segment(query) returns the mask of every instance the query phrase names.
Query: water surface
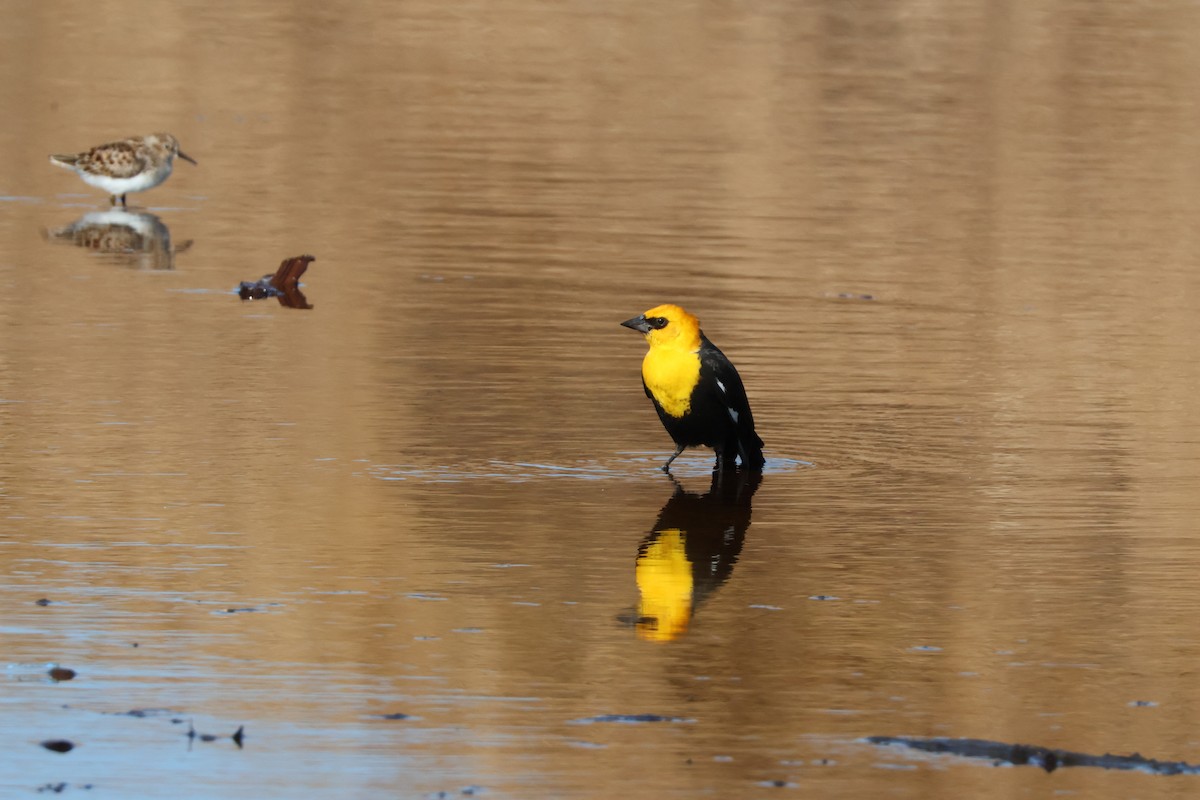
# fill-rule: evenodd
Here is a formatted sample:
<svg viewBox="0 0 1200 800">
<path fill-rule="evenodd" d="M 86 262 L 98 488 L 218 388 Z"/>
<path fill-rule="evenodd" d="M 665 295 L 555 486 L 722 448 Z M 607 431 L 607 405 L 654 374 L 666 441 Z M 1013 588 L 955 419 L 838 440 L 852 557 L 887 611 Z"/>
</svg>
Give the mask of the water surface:
<svg viewBox="0 0 1200 800">
<path fill-rule="evenodd" d="M 506 0 L 490 3 L 165 5 L 96 16 L 89 4 L 8 5 L 0 86 L 10 120 L 0 128 L 0 742 L 0 794 L 22 797 L 64 782 L 64 793 L 116 798 L 487 797 L 1192 797 L 1197 779 L 1081 769 L 1046 772 L 874 746 L 867 736 L 963 737 L 1196 763 L 1197 545 L 1197 251 L 1199 20 L 1192 8 L 1082 3 L 567 4 Z M 758 486 L 712 486 L 707 452 L 681 457 L 673 480 L 656 469 L 672 449 L 637 382 L 643 343 L 617 323 L 666 300 L 688 306 L 743 373 L 770 461 Z M 171 130 L 196 159 L 122 213 L 45 156 L 151 130 Z M 318 258 L 302 279 L 311 310 L 238 300 L 233 288 L 304 252 Z M 65 755 L 38 746 L 60 737 L 78 745 Z M 76 669 L 74 680 L 53 682 L 49 664 Z"/>
</svg>

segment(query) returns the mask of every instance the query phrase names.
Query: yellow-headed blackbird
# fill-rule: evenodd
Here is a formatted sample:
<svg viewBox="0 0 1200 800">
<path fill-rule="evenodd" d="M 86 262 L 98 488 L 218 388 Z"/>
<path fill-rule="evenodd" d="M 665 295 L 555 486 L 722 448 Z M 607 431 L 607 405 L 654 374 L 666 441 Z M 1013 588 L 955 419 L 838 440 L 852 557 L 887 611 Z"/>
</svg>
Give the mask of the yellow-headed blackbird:
<svg viewBox="0 0 1200 800">
<path fill-rule="evenodd" d="M 668 471 L 671 463 L 687 447 L 705 445 L 716 450 L 716 470 L 732 467 L 739 458 L 743 468 L 761 472 L 764 465 L 762 441 L 755 431 L 753 418 L 741 378 L 731 362 L 701 331 L 697 318 L 679 306 L 664 304 L 620 324 L 643 333 L 650 347 L 642 366 L 643 385 L 661 420 L 678 447 L 661 469 Z"/>
</svg>

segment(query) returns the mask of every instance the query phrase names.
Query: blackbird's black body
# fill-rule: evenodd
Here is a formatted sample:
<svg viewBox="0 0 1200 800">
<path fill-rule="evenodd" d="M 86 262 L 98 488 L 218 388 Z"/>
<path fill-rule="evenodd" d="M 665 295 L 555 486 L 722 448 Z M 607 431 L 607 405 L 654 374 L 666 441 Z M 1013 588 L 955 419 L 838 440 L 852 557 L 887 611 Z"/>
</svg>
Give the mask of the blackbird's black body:
<svg viewBox="0 0 1200 800">
<path fill-rule="evenodd" d="M 752 413 L 740 375 L 726 356 L 701 333 L 699 379 L 692 391 L 690 411 L 680 417 L 673 416 L 666 411 L 643 381 L 645 392 L 652 401 L 666 431 L 680 448 L 708 446 L 716 452 L 718 468 L 732 466 L 739 456 L 743 467 L 760 471 L 764 463 L 762 452 L 763 442 L 756 432 Z"/>
</svg>

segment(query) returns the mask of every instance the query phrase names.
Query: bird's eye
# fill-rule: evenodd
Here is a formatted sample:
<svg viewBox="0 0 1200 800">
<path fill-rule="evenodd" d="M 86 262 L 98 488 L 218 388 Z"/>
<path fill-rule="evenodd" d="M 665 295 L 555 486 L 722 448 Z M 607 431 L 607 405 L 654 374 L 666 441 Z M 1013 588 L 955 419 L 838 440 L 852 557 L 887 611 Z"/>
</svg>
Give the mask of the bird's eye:
<svg viewBox="0 0 1200 800">
<path fill-rule="evenodd" d="M 648 324 L 654 329 L 661 329 L 667 326 L 668 320 L 663 317 L 653 317 L 647 319 Z"/>
</svg>

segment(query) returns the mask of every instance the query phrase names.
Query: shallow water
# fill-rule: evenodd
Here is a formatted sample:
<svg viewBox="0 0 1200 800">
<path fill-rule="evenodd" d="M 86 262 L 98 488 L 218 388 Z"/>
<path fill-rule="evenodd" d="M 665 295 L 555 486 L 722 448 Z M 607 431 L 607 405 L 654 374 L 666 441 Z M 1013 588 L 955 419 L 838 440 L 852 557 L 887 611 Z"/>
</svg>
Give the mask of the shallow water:
<svg viewBox="0 0 1200 800">
<path fill-rule="evenodd" d="M 161 5 L 128 19 L 80 4 L 10 5 L 1 33 L 0 92 L 14 113 L 0 131 L 0 746 L 0 795 L 24 796 L 66 782 L 64 793 L 117 798 L 488 797 L 1192 797 L 1197 779 L 1077 768 L 1053 773 L 872 745 L 866 736 L 964 737 L 1200 763 L 1194 664 L 1200 654 L 1197 517 L 1197 250 L 1200 22 L 1194 9 L 1072 2 L 593 6 L 510 0 L 488 3 Z M 666 300 L 687 305 L 743 373 L 770 461 L 759 486 L 709 484 L 709 453 L 682 456 L 673 481 L 656 468 L 672 450 L 637 382 L 644 345 L 618 322 Z M 122 213 L 45 156 L 151 130 L 171 130 L 195 159 Z M 302 280 L 311 311 L 237 299 L 233 289 L 303 252 L 317 257 Z M 65 755 L 38 747 L 51 738 L 78 745 Z M 78 672 L 55 683 L 52 663 Z"/>
</svg>

